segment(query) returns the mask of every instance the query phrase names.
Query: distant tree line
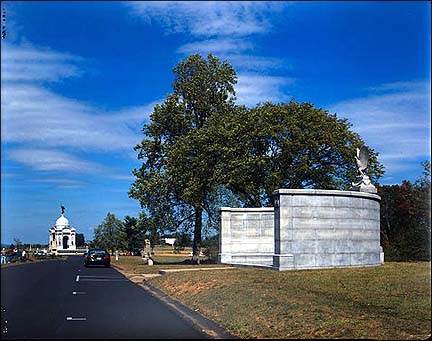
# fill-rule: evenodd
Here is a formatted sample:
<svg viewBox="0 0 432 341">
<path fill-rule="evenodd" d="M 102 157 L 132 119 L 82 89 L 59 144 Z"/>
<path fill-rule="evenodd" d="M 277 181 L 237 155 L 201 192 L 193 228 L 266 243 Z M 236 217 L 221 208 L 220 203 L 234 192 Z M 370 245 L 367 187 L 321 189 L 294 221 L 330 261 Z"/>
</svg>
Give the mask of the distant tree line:
<svg viewBox="0 0 432 341">
<path fill-rule="evenodd" d="M 135 252 L 144 248 L 144 239 L 150 239 L 152 246 L 159 244 L 161 241 L 160 229 L 154 229 L 151 224 L 149 224 L 144 215 L 141 215 L 137 218 L 129 216 L 126 216 L 123 221 L 119 219 L 112 213 L 108 213 L 104 220 L 101 223 L 94 231 L 94 238 L 89 245 L 92 247 L 101 247 L 113 252 L 116 250 L 129 251 Z M 175 233 L 170 235 L 164 235 L 164 237 L 172 237 L 176 238 L 176 246 L 179 247 L 191 246 L 191 237 L 188 233 L 177 231 Z"/>
<path fill-rule="evenodd" d="M 404 180 L 401 184 L 393 185 L 377 185 L 378 193 L 381 197 L 381 244 L 384 250 L 386 261 L 422 261 L 431 259 L 431 165 L 429 161 L 425 161 L 423 174 L 414 182 Z M 177 230 L 171 231 L 159 228 L 155 229 L 146 215 L 141 215 L 137 218 L 126 216 L 122 222 L 113 213 L 108 213 L 105 219 L 95 230 L 94 239 L 90 246 L 104 247 L 112 251 L 116 250 L 124 250 L 133 251 L 142 249 L 146 238 L 150 239 L 153 246 L 161 243 L 161 231 L 164 237 L 176 238 L 175 250 L 180 250 L 186 246 L 192 246 L 191 232 Z M 219 235 L 216 234 L 203 239 L 202 244 L 206 253 L 215 261 L 218 253 L 218 243 Z M 21 246 L 22 242 L 15 238 L 16 245 Z M 41 247 L 38 243 L 32 247 Z"/>
<path fill-rule="evenodd" d="M 138 228 L 135 219 L 128 216 L 126 216 L 124 222 L 120 220 L 112 213 L 108 212 L 108 214 L 98 227 L 95 228 L 94 233 L 94 238 L 91 243 L 91 247 L 101 247 L 113 252 L 116 250 L 127 250 L 128 244 L 133 243 L 139 236 Z"/>
<path fill-rule="evenodd" d="M 431 259 L 431 164 L 429 160 L 423 163 L 424 169 L 423 175 L 417 179 L 414 183 L 405 180 L 401 184 L 395 185 L 388 185 L 378 186 L 378 193 L 381 197 L 381 244 L 384 250 L 386 260 L 403 261 L 418 261 Z"/>
</svg>

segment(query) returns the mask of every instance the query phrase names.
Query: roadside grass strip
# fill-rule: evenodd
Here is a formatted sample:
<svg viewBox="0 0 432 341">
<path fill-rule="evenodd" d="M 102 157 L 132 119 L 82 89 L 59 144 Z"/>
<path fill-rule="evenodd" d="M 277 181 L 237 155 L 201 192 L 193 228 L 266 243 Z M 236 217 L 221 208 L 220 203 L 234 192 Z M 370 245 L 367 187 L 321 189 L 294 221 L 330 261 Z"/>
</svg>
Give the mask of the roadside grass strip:
<svg viewBox="0 0 432 341">
<path fill-rule="evenodd" d="M 206 271 L 213 270 L 211 271 L 220 270 L 233 270 L 237 268 L 233 267 L 220 267 L 214 268 L 216 267 L 212 267 L 210 268 L 188 268 L 168 269 L 160 269 L 159 272 L 161 274 L 165 274 L 177 272 L 199 271 Z"/>
<path fill-rule="evenodd" d="M 169 275 L 152 278 L 150 283 L 170 296 L 223 327 L 230 333 L 241 338 L 307 338 L 389 339 L 396 340 L 429 339 L 431 334 L 431 262 L 405 263 L 390 262 L 376 267 L 291 271 L 278 272 L 254 268 L 240 268 L 230 271 L 204 271 L 176 272 Z"/>
</svg>

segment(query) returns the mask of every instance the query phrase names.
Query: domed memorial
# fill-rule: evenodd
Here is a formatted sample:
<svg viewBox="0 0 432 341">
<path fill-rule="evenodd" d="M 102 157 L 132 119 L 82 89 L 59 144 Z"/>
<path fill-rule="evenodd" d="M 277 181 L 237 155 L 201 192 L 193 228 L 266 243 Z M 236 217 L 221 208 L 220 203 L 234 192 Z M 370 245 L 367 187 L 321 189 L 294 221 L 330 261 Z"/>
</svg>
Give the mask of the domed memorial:
<svg viewBox="0 0 432 341">
<path fill-rule="evenodd" d="M 60 217 L 56 221 L 54 226 L 50 228 L 49 233 L 49 251 L 51 254 L 60 255 L 75 254 L 77 253 L 76 242 L 76 229 L 69 224 L 69 220 L 64 216 L 65 207 L 61 206 L 62 213 Z"/>
</svg>

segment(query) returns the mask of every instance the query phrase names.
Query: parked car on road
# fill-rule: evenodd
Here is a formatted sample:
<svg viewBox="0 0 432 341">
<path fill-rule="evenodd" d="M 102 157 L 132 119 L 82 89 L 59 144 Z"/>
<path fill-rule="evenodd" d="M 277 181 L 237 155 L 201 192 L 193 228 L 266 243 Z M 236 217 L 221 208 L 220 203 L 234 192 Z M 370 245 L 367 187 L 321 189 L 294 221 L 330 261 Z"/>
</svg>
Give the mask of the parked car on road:
<svg viewBox="0 0 432 341">
<path fill-rule="evenodd" d="M 106 267 L 110 267 L 110 256 L 106 249 L 98 248 L 96 249 L 90 249 L 87 253 L 85 258 L 84 265 L 87 267 L 91 265 L 103 265 Z"/>
</svg>

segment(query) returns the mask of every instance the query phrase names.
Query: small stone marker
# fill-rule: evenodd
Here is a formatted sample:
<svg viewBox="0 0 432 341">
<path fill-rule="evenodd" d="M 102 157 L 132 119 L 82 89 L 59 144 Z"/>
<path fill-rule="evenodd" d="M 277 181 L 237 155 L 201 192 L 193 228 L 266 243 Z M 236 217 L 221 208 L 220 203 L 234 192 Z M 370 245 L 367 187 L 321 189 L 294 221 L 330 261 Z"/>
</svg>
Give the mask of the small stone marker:
<svg viewBox="0 0 432 341">
<path fill-rule="evenodd" d="M 151 244 L 149 239 L 145 239 L 145 246 L 143 252 L 143 258 L 144 262 L 148 264 L 149 265 L 153 265 L 153 261 L 151 255 Z"/>
</svg>

